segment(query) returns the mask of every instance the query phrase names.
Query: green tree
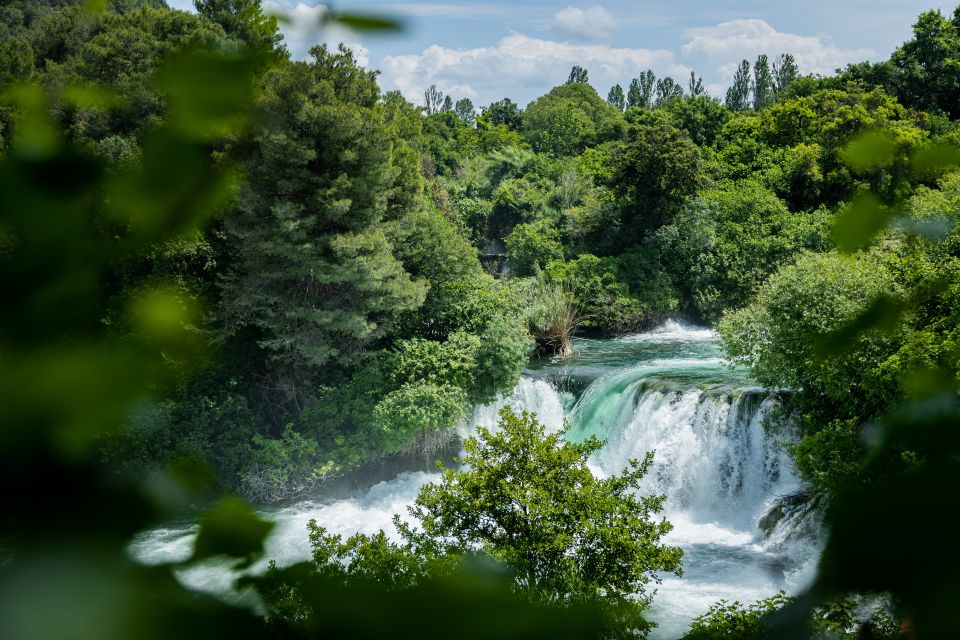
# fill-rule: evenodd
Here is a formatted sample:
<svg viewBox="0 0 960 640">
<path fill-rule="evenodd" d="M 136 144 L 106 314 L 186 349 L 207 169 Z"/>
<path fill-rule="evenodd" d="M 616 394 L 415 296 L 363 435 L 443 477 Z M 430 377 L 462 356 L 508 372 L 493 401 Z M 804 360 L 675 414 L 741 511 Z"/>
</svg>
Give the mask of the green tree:
<svg viewBox="0 0 960 640">
<path fill-rule="evenodd" d="M 578 83 L 583 84 L 588 84 L 588 71 L 582 67 L 574 65 L 571 70 L 566 84 Z"/>
<path fill-rule="evenodd" d="M 455 103 L 454 110 L 458 118 L 466 124 L 472 126 L 476 123 L 476 116 L 473 103 L 469 98 L 462 98 Z"/>
<path fill-rule="evenodd" d="M 733 81 L 726 94 L 726 104 L 729 109 L 736 111 L 742 111 L 747 109 L 750 104 L 751 87 L 750 70 L 750 65 L 747 60 L 743 60 L 734 75 Z"/>
<path fill-rule="evenodd" d="M 656 84 L 656 78 L 654 74 L 650 69 L 642 73 L 639 78 L 632 79 L 628 89 L 626 104 L 627 109 L 634 107 L 645 108 L 649 108 L 651 105 Z"/>
<path fill-rule="evenodd" d="M 279 367 L 276 373 L 288 382 L 276 386 L 299 388 L 310 370 L 335 361 L 348 364 L 361 357 L 370 341 L 383 336 L 400 313 L 417 308 L 424 300 L 425 286 L 410 279 L 380 226 L 384 220 L 399 217 L 413 206 L 420 189 L 415 155 L 385 122 L 386 114 L 372 73 L 358 69 L 349 50 L 330 52 L 324 47 L 314 47 L 311 62 L 290 63 L 268 76 L 262 103 L 270 122 L 256 138 L 247 163 L 249 177 L 240 195 L 236 212 L 225 221 L 232 258 L 231 267 L 223 280 L 221 317 L 225 333 L 235 335 L 254 330 L 257 343 Z"/>
<path fill-rule="evenodd" d="M 18 36 L 5 40 L 0 40 L 0 87 L 11 83 L 29 80 L 34 70 L 34 56 L 32 48 L 28 39 L 22 36 Z"/>
<path fill-rule="evenodd" d="M 731 112 L 716 98 L 706 95 L 690 95 L 684 99 L 674 101 L 667 107 L 677 124 L 688 134 L 695 144 L 702 147 L 713 145 L 720 133 L 724 125 L 731 118 Z"/>
<path fill-rule="evenodd" d="M 615 84 L 610 90 L 607 97 L 607 102 L 621 111 L 623 111 L 626 107 L 626 99 L 622 88 L 619 84 Z"/>
<path fill-rule="evenodd" d="M 774 60 L 772 67 L 772 73 L 774 81 L 774 90 L 777 95 L 782 94 L 800 75 L 799 69 L 792 54 L 782 54 Z"/>
<path fill-rule="evenodd" d="M 765 53 L 758 56 L 754 66 L 754 78 L 752 86 L 753 92 L 753 109 L 760 110 L 769 106 L 773 103 L 776 87 L 774 75 L 771 72 L 769 61 Z"/>
<path fill-rule="evenodd" d="M 655 90 L 654 103 L 655 108 L 665 106 L 683 97 L 683 89 L 672 77 L 666 77 L 657 81 Z"/>
<path fill-rule="evenodd" d="M 666 520 L 656 518 L 663 505 L 664 496 L 639 496 L 640 483 L 652 463 L 652 453 L 642 461 L 634 461 L 620 474 L 599 480 L 588 468 L 588 458 L 603 445 L 595 437 L 579 443 L 565 441 L 561 433 L 548 433 L 532 413 L 516 414 L 504 407 L 496 430 L 478 427 L 476 436 L 467 439 L 460 469 L 446 468 L 440 482 L 423 486 L 410 512 L 421 528 L 413 529 L 396 520 L 403 543 L 389 543 L 381 536 L 355 536 L 345 546 L 312 524 L 311 530 L 315 565 L 320 572 L 343 570 L 353 576 L 412 586 L 434 571 L 445 571 L 442 559 L 478 553 L 504 566 L 513 576 L 516 593 L 530 601 L 560 608 L 583 603 L 602 610 L 610 637 L 644 637 L 652 626 L 642 615 L 651 600 L 645 589 L 661 571 L 680 573 L 681 550 L 659 542 L 672 527 Z M 366 552 L 375 544 L 381 551 L 374 556 Z"/>
<path fill-rule="evenodd" d="M 221 25 L 227 34 L 238 39 L 248 46 L 260 50 L 271 50 L 279 45 L 282 40 L 276 17 L 263 13 L 260 0 L 193 0 L 197 11 L 202 18 Z"/>
<path fill-rule="evenodd" d="M 892 54 L 890 61 L 893 70 L 891 90 L 905 102 L 923 109 L 939 109 L 955 119 L 960 113 L 960 50 L 960 10 L 955 10 L 953 16 L 947 17 L 937 11 L 928 11 L 921 14 L 913 27 L 913 38 L 905 43 Z"/>
<path fill-rule="evenodd" d="M 576 154 L 587 146 L 618 138 L 622 135 L 625 125 L 621 113 L 613 106 L 605 102 L 589 84 L 575 82 L 556 87 L 530 104 L 523 114 L 523 133 L 534 149 L 557 156 Z"/>
<path fill-rule="evenodd" d="M 519 277 L 529 276 L 542 269 L 551 261 L 563 258 L 563 248 L 559 240 L 559 235 L 554 229 L 544 229 L 528 224 L 518 224 L 505 240 L 507 260 L 512 274 Z"/>
<path fill-rule="evenodd" d="M 665 123 L 657 125 L 638 125 L 631 128 L 626 141 L 616 148 L 611 159 L 613 170 L 611 185 L 622 201 L 623 230 L 632 238 L 638 238 L 667 222 L 683 199 L 695 192 L 701 178 L 701 162 L 698 150 L 686 134 L 674 126 Z"/>
<path fill-rule="evenodd" d="M 866 363 L 878 363 L 895 350 L 896 338 L 882 332 L 875 331 L 862 335 L 841 352 L 826 354 L 819 350 L 818 339 L 842 328 L 866 311 L 869 305 L 879 296 L 897 296 L 898 286 L 874 255 L 847 256 L 834 253 L 804 255 L 793 264 L 782 268 L 763 286 L 754 302 L 749 307 L 726 314 L 718 326 L 725 350 L 736 361 L 748 365 L 759 383 L 772 387 L 782 386 L 805 390 L 806 397 L 845 404 L 848 411 L 855 411 L 867 401 L 861 385 Z"/>
<path fill-rule="evenodd" d="M 518 105 L 508 98 L 504 99 L 490 104 L 487 108 L 483 110 L 483 114 L 493 125 L 503 125 L 515 130 L 520 130 L 522 123 L 522 110 Z"/>
<path fill-rule="evenodd" d="M 444 101 L 444 94 L 437 88 L 436 84 L 432 84 L 424 93 L 424 103 L 427 116 L 430 115 L 441 112 Z"/>
<path fill-rule="evenodd" d="M 672 224 L 659 230 L 658 238 L 670 261 L 665 267 L 686 291 L 689 299 L 703 318 L 711 322 L 718 320 L 725 309 L 734 309 L 747 305 L 769 276 L 804 250 L 823 251 L 827 245 L 827 226 L 829 219 L 825 211 L 793 214 L 775 194 L 753 180 L 745 180 L 702 192 L 694 199 L 685 203 Z"/>
</svg>

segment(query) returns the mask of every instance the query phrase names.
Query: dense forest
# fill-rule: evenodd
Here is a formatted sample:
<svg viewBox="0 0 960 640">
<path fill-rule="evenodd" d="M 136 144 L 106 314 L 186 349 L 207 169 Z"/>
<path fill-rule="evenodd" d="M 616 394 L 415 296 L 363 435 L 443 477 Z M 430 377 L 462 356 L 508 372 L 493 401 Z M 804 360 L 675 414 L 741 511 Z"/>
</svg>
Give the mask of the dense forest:
<svg viewBox="0 0 960 640">
<path fill-rule="evenodd" d="M 650 329 L 672 317 L 717 327 L 727 357 L 783 397 L 783 412 L 799 425 L 794 463 L 831 527 L 818 581 L 808 594 L 739 608 L 720 605 L 695 623 L 689 637 L 775 637 L 813 615 L 813 634 L 843 637 L 950 637 L 957 561 L 930 559 L 929 548 L 952 549 L 958 492 L 957 384 L 960 331 L 960 13 L 925 12 L 887 62 L 853 64 L 829 77 L 805 75 L 788 51 L 742 61 L 724 100 L 708 95 L 695 72 L 680 81 L 646 72 L 599 94 L 580 65 L 525 108 L 506 97 L 485 107 L 431 86 L 420 105 L 378 87 L 377 72 L 362 68 L 347 47 L 314 46 L 305 60 L 293 60 L 258 0 L 196 0 L 196 14 L 169 9 L 162 0 L 25 0 L 0 6 L 0 266 L 2 270 L 0 476 L 15 491 L 0 523 L 0 615 L 12 638 L 165 636 L 180 631 L 302 637 L 351 628 L 352 599 L 384 598 L 384 611 L 426 613 L 426 596 L 456 612 L 475 591 L 442 586 L 478 549 L 517 574 L 508 595 L 481 592 L 490 609 L 534 622 L 518 635 L 563 631 L 631 638 L 648 634 L 643 589 L 658 572 L 680 571 L 680 551 L 661 542 L 670 525 L 657 517 L 663 498 L 635 495 L 650 459 L 617 476 L 596 480 L 585 465 L 598 442 L 568 443 L 545 433 L 534 416 L 503 412 L 502 431 L 467 439 L 465 463 L 416 499 L 417 530 L 399 522 L 400 540 L 364 535 L 345 541 L 312 523 L 310 568 L 271 570 L 256 587 L 273 613 L 264 625 L 229 607 L 186 595 L 168 573 L 139 575 L 114 553 L 136 530 L 233 494 L 202 519 L 194 561 L 222 552 L 251 561 L 269 528 L 248 506 L 288 502 L 342 476 L 404 458 L 434 457 L 460 443 L 457 428 L 474 408 L 511 392 L 531 358 L 565 357 L 575 336 L 616 336 Z M 75 611 L 69 594 L 88 583 L 123 591 L 137 621 Z M 537 516 L 523 523 L 502 508 L 517 496 L 504 487 L 503 473 L 530 483 Z M 892 594 L 882 619 L 857 620 L 846 596 L 865 592 Z M 36 620 L 60 606 L 79 617 L 80 634 Z M 391 28 L 387 19 L 331 13 L 327 17 L 361 29 Z M 498 633 L 477 613 L 476 633 Z"/>
</svg>

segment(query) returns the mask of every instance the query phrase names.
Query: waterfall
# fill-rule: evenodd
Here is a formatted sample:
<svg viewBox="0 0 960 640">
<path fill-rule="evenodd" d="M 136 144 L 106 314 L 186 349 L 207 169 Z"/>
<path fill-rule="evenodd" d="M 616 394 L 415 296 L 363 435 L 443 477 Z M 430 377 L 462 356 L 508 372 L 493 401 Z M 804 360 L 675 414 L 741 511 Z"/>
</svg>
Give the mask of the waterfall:
<svg viewBox="0 0 960 640">
<path fill-rule="evenodd" d="M 494 429 L 499 421 L 498 410 L 507 405 L 516 413 L 524 411 L 535 413 L 539 422 L 545 425 L 548 431 L 555 432 L 563 429 L 566 417 L 564 399 L 551 384 L 544 380 L 523 377 L 511 394 L 500 397 L 488 404 L 475 407 L 464 424 L 459 427 L 461 437 L 468 437 L 473 433 L 476 426 L 482 426 L 489 429 Z"/>
<path fill-rule="evenodd" d="M 608 441 L 595 457 L 596 468 L 605 475 L 618 473 L 627 466 L 629 460 L 642 458 L 648 451 L 655 451 L 654 464 L 646 480 L 644 491 L 667 495 L 667 509 L 686 512 L 702 519 L 725 522 L 740 528 L 753 526 L 773 499 L 800 489 L 784 446 L 784 435 L 765 429 L 765 421 L 778 403 L 761 389 L 682 389 L 651 379 L 647 370 L 636 369 L 601 377 L 590 386 L 572 412 L 573 438 L 596 434 Z"/>
<path fill-rule="evenodd" d="M 684 548 L 684 577 L 663 575 L 649 615 L 660 625 L 652 637 L 666 639 L 681 637 L 692 619 L 721 599 L 751 602 L 782 590 L 795 591 L 809 583 L 819 555 L 817 508 L 804 498 L 786 447 L 792 436 L 790 427 L 777 416 L 777 398 L 752 384 L 746 371 L 729 369 L 722 361 L 711 330 L 669 322 L 655 331 L 611 340 L 577 340 L 572 358 L 536 361 L 511 393 L 474 409 L 457 431 L 462 438 L 472 435 L 477 425 L 495 429 L 501 406 L 534 412 L 550 431 L 560 431 L 568 420 L 567 438 L 578 440 L 594 435 L 607 442 L 589 461 L 596 475 L 618 474 L 629 462 L 655 450 L 654 462 L 639 491 L 667 496 L 663 514 L 675 527 L 663 542 Z M 335 534 L 392 532 L 391 515 L 404 514 L 423 484 L 439 479 L 437 472 L 407 471 L 349 497 L 321 496 L 263 513 L 277 524 L 267 543 L 267 556 L 284 565 L 310 558 L 305 524 L 312 518 Z M 147 564 L 187 558 L 197 529 L 190 522 L 144 533 L 131 544 L 131 554 Z M 214 560 L 177 574 L 186 585 L 237 601 L 243 595 L 231 591 L 232 570 Z M 579 397 L 558 390 L 549 380 L 576 380 Z M 249 571 L 263 571 L 265 560 Z"/>
</svg>

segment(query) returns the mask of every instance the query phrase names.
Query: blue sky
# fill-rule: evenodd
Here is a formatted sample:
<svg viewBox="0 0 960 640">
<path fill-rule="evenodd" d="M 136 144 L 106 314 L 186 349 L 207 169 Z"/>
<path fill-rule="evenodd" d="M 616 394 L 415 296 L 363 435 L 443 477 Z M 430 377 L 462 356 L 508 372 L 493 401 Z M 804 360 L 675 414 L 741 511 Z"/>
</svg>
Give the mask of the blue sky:
<svg viewBox="0 0 960 640">
<path fill-rule="evenodd" d="M 303 57 L 312 43 L 344 41 L 352 47 L 366 66 L 381 70 L 381 87 L 400 90 L 411 100 L 421 104 L 423 90 L 432 83 L 456 98 L 469 97 L 479 106 L 507 96 L 523 105 L 564 81 L 573 63 L 588 68 L 591 82 L 603 96 L 615 82 L 625 86 L 642 71 L 650 67 L 659 76 L 671 75 L 685 86 L 691 69 L 695 70 L 712 93 L 722 96 L 736 64 L 743 58 L 754 59 L 759 54 L 794 53 L 802 71 L 825 74 L 849 62 L 882 59 L 908 37 L 916 15 L 930 7 L 952 12 L 952 6 L 929 0 L 765 0 L 654 0 L 645 2 L 618 0 L 595 3 L 546 2 L 541 0 L 449 1 L 420 3 L 353 0 L 333 5 L 341 11 L 374 12 L 403 18 L 406 27 L 400 35 L 376 36 L 338 30 L 319 31 L 314 27 L 325 5 L 302 0 L 264 0 L 265 9 L 286 12 L 293 20 L 283 28 L 289 50 L 296 57 Z M 192 9 L 192 0 L 168 0 L 173 7 Z"/>
</svg>

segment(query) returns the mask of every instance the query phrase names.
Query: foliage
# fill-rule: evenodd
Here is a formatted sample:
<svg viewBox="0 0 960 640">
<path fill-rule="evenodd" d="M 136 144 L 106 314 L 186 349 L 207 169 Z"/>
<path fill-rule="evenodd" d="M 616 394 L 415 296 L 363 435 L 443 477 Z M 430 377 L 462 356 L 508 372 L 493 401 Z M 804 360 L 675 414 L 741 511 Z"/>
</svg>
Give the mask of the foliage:
<svg viewBox="0 0 960 640">
<path fill-rule="evenodd" d="M 771 387 L 782 386 L 806 390 L 850 406 L 868 400 L 856 393 L 857 382 L 862 378 L 864 363 L 877 361 L 895 348 L 896 340 L 879 332 L 871 332 L 860 337 L 841 353 L 825 354 L 818 349 L 817 340 L 845 326 L 867 310 L 871 301 L 881 295 L 897 295 L 897 288 L 893 279 L 871 255 L 846 256 L 832 253 L 803 255 L 797 262 L 778 271 L 760 290 L 754 303 L 746 308 L 726 315 L 719 327 L 725 350 L 732 358 L 749 366 L 760 383 Z"/>
<path fill-rule="evenodd" d="M 348 364 L 362 357 L 368 344 L 385 334 L 399 313 L 417 308 L 423 301 L 426 287 L 410 278 L 379 225 L 385 220 L 396 217 L 415 202 L 420 188 L 413 155 L 388 124 L 373 75 L 357 68 L 347 49 L 333 53 L 322 47 L 314 48 L 310 63 L 291 63 L 271 72 L 266 79 L 262 103 L 271 124 L 254 139 L 248 163 L 248 176 L 235 211 L 226 221 L 231 267 L 222 284 L 221 319 L 226 336 L 252 332 L 277 366 L 274 374 L 289 395 L 302 395 L 297 389 L 309 379 L 313 371 L 332 361 Z"/>
<path fill-rule="evenodd" d="M 761 640 L 768 637 L 769 630 L 764 624 L 765 618 L 793 600 L 782 591 L 775 595 L 744 607 L 738 600 L 731 603 L 723 600 L 711 606 L 707 612 L 694 619 L 689 630 L 684 636 L 684 640 L 708 640 L 724 638 L 739 640 Z"/>
<path fill-rule="evenodd" d="M 611 185 L 622 202 L 622 230 L 628 237 L 638 239 L 668 222 L 676 208 L 685 197 L 694 193 L 700 182 L 700 157 L 696 147 L 684 133 L 675 127 L 666 123 L 657 125 L 637 125 L 631 128 L 627 140 L 615 149 L 611 159 L 613 170 Z"/>
<path fill-rule="evenodd" d="M 796 602 L 797 598 L 786 596 L 783 590 L 775 595 L 746 606 L 737 601 L 731 603 L 720 601 L 694 620 L 689 631 L 683 636 L 684 640 L 728 639 L 733 640 L 760 640 L 777 636 L 769 621 L 785 608 Z M 868 615 L 862 612 L 866 604 L 844 595 L 814 610 L 808 620 L 802 622 L 810 636 L 818 639 L 849 640 L 868 638 L 879 640 L 892 640 L 901 636 L 901 629 L 891 617 L 885 605 L 874 606 Z"/>
<path fill-rule="evenodd" d="M 582 151 L 585 147 L 622 136 L 625 127 L 619 110 L 604 101 L 591 86 L 578 80 L 557 87 L 531 103 L 523 113 L 523 133 L 535 151 L 556 155 L 569 155 Z"/>
<path fill-rule="evenodd" d="M 823 251 L 826 247 L 826 226 L 828 218 L 823 211 L 791 213 L 776 195 L 754 181 L 746 180 L 704 192 L 696 199 L 688 202 L 678 213 L 673 223 L 660 229 L 656 237 L 671 260 L 664 266 L 687 292 L 687 297 L 702 317 L 711 322 L 717 320 L 725 309 L 735 309 L 746 305 L 771 274 L 803 250 Z"/>
<path fill-rule="evenodd" d="M 311 523 L 314 571 L 322 575 L 334 574 L 343 581 L 373 580 L 392 588 L 412 589 L 432 578 L 447 574 L 461 559 L 476 553 L 508 570 L 516 593 L 529 602 L 561 609 L 583 605 L 597 606 L 604 616 L 608 637 L 644 637 L 652 625 L 642 617 L 649 600 L 643 589 L 662 571 L 680 572 L 681 551 L 658 543 L 671 527 L 666 521 L 653 519 L 662 507 L 663 496 L 643 497 L 636 494 L 639 482 L 651 465 L 652 453 L 641 462 L 635 461 L 620 475 L 598 480 L 588 468 L 586 459 L 603 444 L 594 438 L 580 443 L 566 442 L 559 433 L 548 434 L 533 414 L 516 415 L 506 407 L 495 432 L 478 426 L 477 435 L 466 440 L 461 469 L 444 469 L 440 482 L 423 486 L 410 513 L 420 527 L 416 529 L 395 518 L 401 542 L 392 542 L 381 532 L 375 536 L 357 535 L 345 542 Z"/>
<path fill-rule="evenodd" d="M 542 231 L 529 224 L 518 224 L 505 240 L 507 260 L 512 274 L 520 277 L 532 275 L 541 270 L 551 261 L 563 258 L 563 248 L 558 239 L 559 234 L 555 231 L 549 229 Z"/>
</svg>

